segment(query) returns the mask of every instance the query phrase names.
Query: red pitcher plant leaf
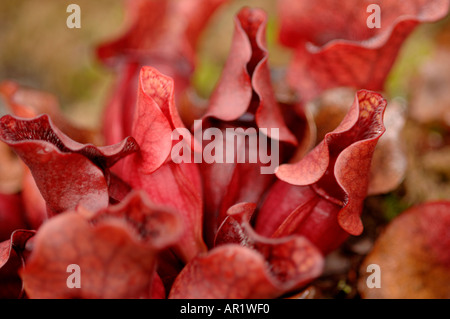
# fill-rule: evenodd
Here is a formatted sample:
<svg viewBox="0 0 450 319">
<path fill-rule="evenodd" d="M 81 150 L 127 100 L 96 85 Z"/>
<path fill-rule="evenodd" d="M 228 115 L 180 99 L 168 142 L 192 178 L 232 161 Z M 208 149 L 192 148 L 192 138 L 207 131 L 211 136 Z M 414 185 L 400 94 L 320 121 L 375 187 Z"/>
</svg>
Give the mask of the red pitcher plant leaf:
<svg viewBox="0 0 450 319">
<path fill-rule="evenodd" d="M 47 211 L 47 206 L 46 202 L 41 193 L 37 185 L 29 168 L 23 163 L 22 164 L 24 167 L 24 172 L 21 195 L 23 204 L 23 212 L 26 217 L 27 224 L 29 228 L 34 230 L 38 229 L 41 224 L 49 217 Z"/>
<path fill-rule="evenodd" d="M 140 151 L 124 161 L 120 175 L 132 188 L 145 190 L 153 202 L 170 207 L 179 212 L 182 217 L 185 231 L 183 238 L 175 247 L 176 255 L 185 263 L 199 252 L 206 249 L 202 237 L 202 218 L 203 214 L 202 199 L 202 188 L 200 174 L 196 163 L 174 163 L 171 154 L 174 143 L 171 138 L 174 130 L 192 141 L 189 131 L 184 127 L 174 103 L 174 81 L 151 67 L 143 67 L 140 74 L 138 101 L 134 121 L 132 134 L 140 145 Z M 188 149 L 193 146 L 189 142 Z"/>
<path fill-rule="evenodd" d="M 96 213 L 87 211 L 82 208 L 77 211 L 67 212 L 54 217 L 44 224 L 37 232 L 34 243 L 34 247 L 24 269 L 20 273 L 27 295 L 31 298 L 144 298 L 155 297 L 155 291 L 161 293 L 161 283 L 156 274 L 157 257 L 160 251 L 175 243 L 181 233 L 181 225 L 177 214 L 164 208 L 151 204 L 144 192 L 133 192 L 121 203 L 107 208 Z M 76 284 L 76 280 L 69 278 L 71 271 L 79 274 L 79 289 L 71 289 L 70 283 Z M 67 271 L 71 265 L 77 266 L 76 270 Z M 158 281 L 155 289 L 152 288 L 154 280 Z"/>
<path fill-rule="evenodd" d="M 43 114 L 47 114 L 58 128 L 69 137 L 82 143 L 93 143 L 100 144 L 101 140 L 99 134 L 94 130 L 90 130 L 76 126 L 67 119 L 61 111 L 58 101 L 54 95 L 22 86 L 13 81 L 4 81 L 0 83 L 0 96 L 4 100 L 9 112 L 19 117 L 28 118 L 33 118 Z M 24 175 L 21 162 L 10 148 L 3 143 L 0 147 L 0 192 L 9 193 L 16 191 L 20 191 L 21 183 Z"/>
<path fill-rule="evenodd" d="M 40 191 L 52 213 L 58 213 L 69 209 L 73 209 L 79 204 L 94 210 L 108 206 L 109 201 L 108 186 L 110 178 L 108 169 L 123 157 L 137 150 L 138 146 L 133 138 L 129 138 L 116 145 L 97 147 L 91 144 L 81 144 L 72 140 L 54 126 L 47 115 L 42 115 L 33 119 L 23 119 L 7 115 L 0 119 L 0 139 L 11 147 L 27 165 L 30 169 Z"/>
<path fill-rule="evenodd" d="M 407 106 L 403 99 L 398 98 L 389 100 L 384 117 L 384 124 L 386 131 L 379 140 L 375 148 L 372 160 L 369 183 L 368 194 L 370 196 L 381 194 L 385 194 L 396 189 L 403 180 L 407 169 L 407 164 L 406 151 L 404 145 L 405 142 L 402 134 L 406 119 L 406 112 Z M 307 108 L 312 114 L 316 126 L 317 140 L 322 141 L 326 134 L 336 128 L 344 118 L 352 104 L 356 90 L 349 88 L 337 88 L 327 90 L 320 94 L 319 97 L 308 103 Z"/>
<path fill-rule="evenodd" d="M 363 227 L 360 217 L 364 200 L 367 194 L 372 156 L 378 140 L 385 131 L 382 120 L 386 105 L 386 101 L 379 94 L 365 90 L 357 91 L 354 102 L 347 115 L 336 129 L 325 136 L 324 140 L 297 163 L 280 165 L 276 174 L 280 179 L 270 190 L 256 218 L 256 231 L 264 235 L 277 237 L 295 233 L 305 236 L 325 253 L 329 252 L 339 246 L 348 235 L 358 235 L 362 232 Z"/>
<path fill-rule="evenodd" d="M 5 240 L 10 237 L 11 233 L 17 229 L 26 228 L 26 222 L 22 213 L 23 206 L 21 198 L 19 194 L 4 194 L 0 193 L 0 241 Z"/>
<path fill-rule="evenodd" d="M 27 230 L 16 230 L 11 234 L 9 239 L 2 242 L 0 242 L 0 298 L 14 298 L 23 297 L 23 291 L 22 282 L 18 274 L 19 269 L 23 267 L 28 252 L 26 248 L 26 245 L 29 239 L 34 236 L 35 231 Z"/>
<path fill-rule="evenodd" d="M 229 55 L 220 79 L 210 99 L 208 110 L 204 116 L 202 121 L 213 118 L 223 121 L 233 121 L 238 120 L 248 113 L 248 117 L 255 121 L 257 126 L 268 130 L 269 137 L 272 128 L 279 128 L 279 134 L 277 139 L 294 144 L 298 142 L 286 126 L 272 87 L 268 62 L 268 54 L 265 35 L 267 22 L 267 14 L 262 10 L 245 7 L 235 17 L 235 28 Z"/>
<path fill-rule="evenodd" d="M 201 121 L 197 122 L 194 128 L 194 135 L 211 127 L 217 128 L 224 137 L 223 144 L 224 149 L 223 154 L 227 154 L 230 142 L 227 138 L 226 130 L 238 128 L 243 130 L 244 134 L 252 129 L 265 129 L 254 136 L 257 138 L 262 135 L 275 143 L 285 143 L 281 148 L 280 153 L 284 153 L 286 147 L 298 144 L 295 137 L 288 128 L 285 122 L 279 105 L 276 99 L 272 85 L 268 63 L 268 54 L 265 36 L 267 20 L 267 14 L 262 10 L 245 7 L 239 11 L 235 18 L 235 28 L 229 55 L 218 83 L 210 99 L 208 108 Z M 248 161 L 237 163 L 239 154 L 257 154 L 262 151 L 258 138 L 258 145 L 252 145 L 246 142 L 232 147 L 236 158 L 232 161 L 225 160 L 221 162 L 203 163 L 201 168 L 205 189 L 205 227 L 207 243 L 211 244 L 215 231 L 226 216 L 227 209 L 234 204 L 241 202 L 256 202 L 262 194 L 274 180 L 273 174 L 261 174 L 262 163 L 259 158 L 254 164 Z M 278 132 L 277 137 L 273 135 L 275 128 Z M 208 145 L 203 145 L 205 150 Z M 284 158 L 276 158 L 280 161 Z"/>
<path fill-rule="evenodd" d="M 385 206 L 391 212 L 413 197 L 408 174 L 400 189 L 410 159 L 413 164 L 421 148 L 437 148 L 444 153 L 447 139 L 445 112 L 418 112 L 421 103 L 434 93 L 443 101 L 445 92 L 438 80 L 446 78 L 437 66 L 416 75 L 429 81 L 416 82 L 427 94 L 407 93 L 404 104 L 394 96 L 387 102 L 381 92 L 405 40 L 420 24 L 440 20 L 449 12 L 450 0 L 413 0 L 335 1 L 277 0 L 279 25 L 264 10 L 243 6 L 234 16 L 228 56 L 215 84 L 216 66 L 194 73 L 198 58 L 204 66 L 211 66 L 210 56 L 197 52 L 198 48 L 212 49 L 209 34 L 202 41 L 202 33 L 226 0 L 123 0 L 126 9 L 124 23 L 118 34 L 97 47 L 97 58 L 116 75 L 99 130 L 81 128 L 66 116 L 55 96 L 8 80 L 0 82 L 0 298 L 136 299 L 159 298 L 182 299 L 301 298 L 328 296 L 328 282 L 334 297 L 344 275 L 354 295 L 364 298 L 450 298 L 449 201 L 426 202 L 398 215 L 390 224 L 376 213 Z M 371 289 L 368 268 L 375 265 L 381 269 L 381 289 Z M 382 230 L 373 247 L 353 242 L 353 237 L 364 233 L 362 241 Z M 216 85 L 209 97 L 197 95 L 196 89 L 204 93 L 211 83 Z M 434 178 L 443 186 L 447 177 L 443 168 Z M 393 78 L 406 85 L 402 71 Z M 274 34 L 287 49 L 273 44 Z M 421 171 L 431 164 L 417 162 Z M 222 32 L 222 19 L 213 21 Z M 414 105 L 416 109 L 405 113 L 406 105 Z M 435 165 L 445 167 L 444 157 Z M 411 146 L 402 142 L 417 138 Z M 438 54 L 438 62 L 448 61 Z M 273 67 L 284 61 L 288 66 Z"/>
<path fill-rule="evenodd" d="M 189 263 L 176 280 L 168 297 L 176 299 L 181 298 L 274 298 L 301 287 L 316 277 L 321 273 L 323 265 L 323 258 L 321 254 L 309 241 L 302 237 L 294 236 L 281 239 L 270 239 L 257 235 L 252 229 L 249 222 L 256 205 L 248 203 L 242 203 L 231 207 L 227 217 L 217 233 L 216 242 L 217 246 L 207 254 L 196 258 Z"/>
<path fill-rule="evenodd" d="M 288 72 L 288 82 L 300 95 L 302 99 L 309 100 L 325 89 L 333 87 L 344 86 L 380 91 L 404 41 L 418 24 L 436 21 L 442 18 L 447 14 L 449 7 L 449 0 L 435 0 L 431 1 L 417 0 L 411 0 L 399 2 L 394 0 L 381 0 L 366 2 L 354 0 L 345 2 L 334 0 L 329 0 L 320 2 L 312 2 L 304 0 L 279 0 L 279 13 L 281 24 L 280 39 L 283 44 L 296 50 Z M 379 10 L 379 27 L 373 27 L 370 15 L 375 12 Z M 372 9 L 375 4 L 379 9 Z"/>
</svg>

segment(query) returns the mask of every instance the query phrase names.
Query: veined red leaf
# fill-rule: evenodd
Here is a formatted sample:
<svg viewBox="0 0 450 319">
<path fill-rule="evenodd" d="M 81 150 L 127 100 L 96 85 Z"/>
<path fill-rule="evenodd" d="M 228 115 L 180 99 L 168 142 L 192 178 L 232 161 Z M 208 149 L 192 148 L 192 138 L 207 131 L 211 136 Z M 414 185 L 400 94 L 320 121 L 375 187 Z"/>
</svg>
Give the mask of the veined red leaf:
<svg viewBox="0 0 450 319">
<path fill-rule="evenodd" d="M 296 139 L 286 126 L 272 87 L 268 62 L 268 54 L 265 36 L 267 20 L 267 15 L 263 10 L 244 7 L 237 15 L 235 19 L 235 28 L 229 55 L 220 79 L 210 99 L 210 103 L 207 111 L 203 118 L 204 122 L 209 118 L 213 118 L 228 122 L 238 120 L 247 113 L 256 123 L 256 127 L 268 129 L 269 138 L 273 128 L 280 130 L 277 139 L 293 144 L 297 143 Z"/>
<path fill-rule="evenodd" d="M 31 298 L 134 298 L 163 297 L 155 292 L 161 292 L 159 278 L 156 290 L 151 287 L 155 279 L 157 256 L 160 251 L 175 243 L 181 232 L 181 225 L 177 214 L 150 203 L 143 192 L 136 192 L 131 194 L 120 204 L 95 213 L 83 210 L 64 213 L 51 219 L 42 226 L 36 234 L 33 250 L 21 275 L 27 295 Z M 67 282 L 71 272 L 67 272 L 69 264 L 79 266 L 80 282 L 79 290 L 68 288 Z"/>
<path fill-rule="evenodd" d="M 302 237 L 296 236 L 287 237 L 282 239 L 270 239 L 257 235 L 252 229 L 249 222 L 256 205 L 247 203 L 231 206 L 228 216 L 217 233 L 216 242 L 217 246 L 206 255 L 200 256 L 191 261 L 180 274 L 173 285 L 169 298 L 182 298 L 274 298 L 301 287 L 321 274 L 323 264 L 323 259 L 321 254 L 309 241 Z"/>
<path fill-rule="evenodd" d="M 188 134 L 192 141 L 191 135 L 184 126 L 181 121 L 174 103 L 174 81 L 151 67 L 143 67 L 141 73 L 138 100 L 133 128 L 133 135 L 140 144 L 140 151 L 134 155 L 127 158 L 123 165 L 120 176 L 133 188 L 145 190 L 152 201 L 158 204 L 167 206 L 179 212 L 182 217 L 185 228 L 183 240 L 179 241 L 174 249 L 179 258 L 185 262 L 189 260 L 199 252 L 206 249 L 202 238 L 202 222 L 203 210 L 201 177 L 196 163 L 185 163 L 175 164 L 170 157 L 173 145 L 172 131 L 179 129 L 182 135 Z"/>
<path fill-rule="evenodd" d="M 227 161 L 208 163 L 202 163 L 201 168 L 205 192 L 205 237 L 210 246 L 217 228 L 226 216 L 226 212 L 229 207 L 240 202 L 256 202 L 275 179 L 272 174 L 261 174 L 262 161 L 260 156 L 255 163 L 246 162 L 238 163 L 238 157 L 247 154 L 259 154 L 263 153 L 259 140 L 260 135 L 268 138 L 268 143 L 283 143 L 274 155 L 278 163 L 284 160 L 286 156 L 286 148 L 297 144 L 296 138 L 289 130 L 283 118 L 280 107 L 276 99 L 271 82 L 266 41 L 266 34 L 267 14 L 262 10 L 245 7 L 239 11 L 235 18 L 235 27 L 229 55 L 218 83 L 211 97 L 207 111 L 194 129 L 195 133 L 213 126 L 223 133 L 224 154 L 229 151 L 225 133 L 227 129 L 265 129 L 264 134 L 261 130 L 255 135 L 258 139 L 258 145 L 252 145 L 246 142 L 241 145 L 234 146 L 234 153 L 236 157 L 232 163 Z M 274 136 L 274 130 L 278 130 L 278 135 Z"/>
<path fill-rule="evenodd" d="M 449 7 L 449 0 L 435 0 L 431 1 L 415 0 L 402 1 L 386 0 L 373 1 L 369 3 L 355 0 L 345 2 L 334 0 L 329 0 L 320 2 L 313 2 L 302 0 L 280 0 L 279 5 L 279 14 L 281 23 L 280 38 L 282 43 L 295 49 L 294 57 L 289 68 L 288 81 L 304 100 L 309 100 L 327 88 L 342 86 L 349 86 L 357 89 L 382 90 L 387 76 L 395 60 L 403 42 L 419 23 L 438 21 L 447 14 Z M 369 27 L 367 20 L 371 19 L 370 15 L 374 13 L 373 5 L 377 5 L 379 9 L 379 27 Z"/>
<path fill-rule="evenodd" d="M 387 103 L 379 94 L 368 91 L 362 90 L 356 94 L 354 103 L 341 123 L 334 131 L 327 134 L 322 142 L 297 163 L 281 165 L 276 174 L 282 180 L 275 184 L 268 194 L 259 212 L 256 222 L 256 230 L 262 234 L 277 237 L 295 233 L 303 235 L 309 239 L 324 252 L 328 252 L 337 247 L 348 234 L 358 235 L 362 232 L 363 227 L 360 217 L 362 210 L 363 201 L 367 194 L 370 173 L 371 159 L 378 140 L 385 131 L 382 120 L 383 114 Z"/>
<path fill-rule="evenodd" d="M 29 239 L 34 236 L 35 231 L 27 230 L 16 230 L 10 235 L 9 239 L 2 242 L 0 242 L 0 298 L 10 299 L 15 298 L 19 298 L 23 296 L 22 282 L 18 274 L 19 269 L 23 267 L 27 253 L 26 245 Z"/>
<path fill-rule="evenodd" d="M 107 206 L 109 202 L 108 188 L 109 178 L 109 173 L 108 169 L 123 157 L 137 150 L 138 146 L 133 138 L 129 138 L 116 145 L 97 147 L 91 144 L 81 144 L 72 140 L 54 126 L 46 114 L 33 119 L 22 119 L 8 115 L 0 118 L 0 139 L 14 149 L 14 150 L 29 167 L 40 191 L 52 213 L 58 213 L 68 209 L 74 209 L 78 204 L 83 205 L 90 209 L 96 210 Z"/>
</svg>

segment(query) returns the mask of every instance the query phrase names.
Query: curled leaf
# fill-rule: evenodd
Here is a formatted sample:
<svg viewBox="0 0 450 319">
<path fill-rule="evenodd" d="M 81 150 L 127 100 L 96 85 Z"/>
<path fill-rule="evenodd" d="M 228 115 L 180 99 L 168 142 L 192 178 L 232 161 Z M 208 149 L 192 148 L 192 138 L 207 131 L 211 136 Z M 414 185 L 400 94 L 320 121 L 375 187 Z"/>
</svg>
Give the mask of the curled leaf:
<svg viewBox="0 0 450 319">
<path fill-rule="evenodd" d="M 120 143 L 112 146 L 98 147 L 91 144 L 81 144 L 72 140 L 54 126 L 47 115 L 28 120 L 6 115 L 0 119 L 0 139 L 11 147 L 27 165 L 31 171 L 38 187 L 48 206 L 53 213 L 58 213 L 68 209 L 73 209 L 79 204 L 94 210 L 107 206 L 109 201 L 108 189 L 109 175 L 108 169 L 124 156 L 136 151 L 138 147 L 134 139 L 128 138 Z"/>
<path fill-rule="evenodd" d="M 392 99 L 386 109 L 384 116 L 384 125 L 386 130 L 379 140 L 375 148 L 371 166 L 368 195 L 374 195 L 386 193 L 395 189 L 403 181 L 407 167 L 406 155 L 404 147 L 404 140 L 402 134 L 405 123 L 406 107 L 404 101 L 397 99 Z M 347 113 L 354 97 L 355 90 L 347 88 L 325 90 L 319 97 L 307 104 L 308 109 L 314 117 L 317 129 L 317 139 L 321 142 L 327 133 L 333 131 L 343 119 Z"/>
<path fill-rule="evenodd" d="M 356 94 L 354 102 L 347 115 L 335 130 L 327 134 L 322 142 L 297 163 L 281 165 L 276 173 L 281 180 L 275 184 L 269 192 L 258 214 L 256 221 L 256 230 L 264 235 L 277 237 L 294 233 L 303 235 L 309 239 L 324 252 L 328 252 L 337 247 L 341 241 L 346 238 L 346 234 L 358 235 L 362 232 L 363 228 L 360 218 L 364 198 L 367 194 L 370 172 L 371 159 L 378 140 L 385 130 L 382 121 L 383 114 L 387 103 L 379 94 L 368 91 L 362 90 Z"/>
<path fill-rule="evenodd" d="M 191 135 L 184 126 L 181 121 L 174 103 L 174 81 L 151 67 L 144 67 L 141 71 L 138 100 L 133 127 L 133 135 L 140 144 L 140 151 L 124 160 L 120 175 L 132 188 L 145 190 L 154 203 L 167 206 L 177 211 L 182 216 L 184 227 L 183 240 L 179 241 L 174 249 L 179 259 L 186 262 L 199 252 L 206 249 L 202 237 L 202 222 L 203 210 L 201 177 L 196 163 L 174 163 L 171 156 L 173 146 L 172 131 L 179 131 L 181 135 L 193 141 Z M 189 143 L 185 146 L 189 149 L 193 146 Z"/>
<path fill-rule="evenodd" d="M 96 213 L 84 211 L 65 213 L 52 218 L 41 227 L 36 235 L 32 254 L 21 274 L 26 292 L 30 298 L 147 298 L 157 290 L 151 288 L 156 274 L 156 259 L 159 252 L 175 242 L 180 237 L 181 225 L 176 214 L 151 204 L 143 193 L 131 193 L 121 204 Z M 70 274 L 67 270 L 69 265 L 78 265 L 80 289 L 69 288 L 67 284 Z"/>
<path fill-rule="evenodd" d="M 297 142 L 294 136 L 286 126 L 272 87 L 268 62 L 268 54 L 265 36 L 267 20 L 266 14 L 263 10 L 244 7 L 237 15 L 235 19 L 235 28 L 229 55 L 220 79 L 211 97 L 209 107 L 202 120 L 213 118 L 228 122 L 238 120 L 247 113 L 254 119 L 257 127 L 267 129 L 269 138 L 273 128 L 279 129 L 279 135 L 278 139 L 295 145 Z"/>
<path fill-rule="evenodd" d="M 298 92 L 303 100 L 309 100 L 325 89 L 340 86 L 346 86 L 379 91 L 383 89 L 385 80 L 394 62 L 403 42 L 419 23 L 438 21 L 447 14 L 449 7 L 449 0 L 420 1 L 412 0 L 401 2 L 391 0 L 364 2 L 354 0 L 343 3 L 335 0 L 329 0 L 319 3 L 312 3 L 308 1 L 282 0 L 279 4 L 279 13 L 281 24 L 280 39 L 283 44 L 296 49 L 289 70 L 288 81 Z M 377 5 L 379 9 L 379 27 L 368 27 L 374 13 L 373 5 Z"/>
<path fill-rule="evenodd" d="M 117 219 L 124 220 L 133 228 L 139 240 L 148 244 L 153 248 L 161 250 L 173 244 L 181 233 L 181 225 L 177 213 L 169 210 L 166 207 L 158 206 L 150 201 L 147 194 L 143 191 L 132 191 L 120 204 L 108 206 L 108 208 L 95 213 L 89 220 L 91 224 L 98 225 L 108 221 Z"/>
<path fill-rule="evenodd" d="M 174 81 L 169 77 L 162 74 L 152 67 L 144 67 L 141 71 L 139 81 L 138 101 L 134 121 L 132 134 L 139 144 L 141 148 L 140 155 L 142 159 L 141 169 L 146 173 L 152 173 L 164 164 L 170 154 L 172 147 L 172 131 L 176 128 L 185 128 L 177 112 L 174 99 Z"/>
<path fill-rule="evenodd" d="M 201 121 L 197 121 L 193 134 L 206 133 L 207 128 L 218 131 L 222 135 L 214 141 L 222 145 L 214 152 L 230 156 L 232 150 L 233 160 L 221 159 L 202 163 L 201 168 L 205 192 L 205 235 L 207 243 L 211 245 L 218 227 L 225 217 L 229 207 L 240 202 L 257 202 L 264 192 L 274 181 L 274 175 L 261 173 L 264 165 L 261 160 L 262 148 L 261 137 L 268 141 L 271 150 L 277 149 L 271 153 L 270 165 L 276 167 L 279 162 L 286 159 L 291 147 L 297 144 L 296 138 L 285 123 L 281 109 L 276 99 L 271 81 L 266 40 L 267 15 L 263 10 L 244 7 L 236 16 L 234 22 L 234 32 L 229 55 L 220 78 L 210 99 L 208 108 Z M 227 130 L 241 131 L 237 139 L 243 139 L 234 146 L 234 137 L 227 136 Z M 256 154 L 258 158 L 251 163 L 249 154 Z M 257 143 L 246 142 L 254 137 Z M 212 145 L 203 144 L 203 151 Z M 247 156 L 245 161 L 239 161 L 243 156 Z"/>
<path fill-rule="evenodd" d="M 176 279 L 169 296 L 171 298 L 273 298 L 301 287 L 316 277 L 321 273 L 323 262 L 321 253 L 303 237 L 294 237 L 282 239 L 272 239 L 264 238 L 256 234 L 251 228 L 249 220 L 255 208 L 254 204 L 242 203 L 230 208 L 229 215 L 219 230 L 216 239 L 217 246 L 207 254 L 196 258 L 189 263 Z"/>
<path fill-rule="evenodd" d="M 36 231 L 26 230 L 16 230 L 11 235 L 9 239 L 2 242 L 0 242 L 0 298 L 17 298 L 23 296 L 22 282 L 18 274 L 19 269 L 23 267 L 27 253 L 26 245 L 29 239 L 33 237 Z"/>
</svg>

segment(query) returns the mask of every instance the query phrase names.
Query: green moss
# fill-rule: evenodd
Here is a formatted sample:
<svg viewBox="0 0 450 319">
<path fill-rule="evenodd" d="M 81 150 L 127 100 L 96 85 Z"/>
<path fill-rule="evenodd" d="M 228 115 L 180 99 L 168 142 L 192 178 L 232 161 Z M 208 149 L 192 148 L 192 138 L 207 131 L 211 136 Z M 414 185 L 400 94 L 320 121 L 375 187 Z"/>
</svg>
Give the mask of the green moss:
<svg viewBox="0 0 450 319">
<path fill-rule="evenodd" d="M 212 61 L 206 57 L 202 59 L 201 58 L 198 64 L 193 76 L 192 82 L 199 95 L 204 98 L 208 98 L 212 92 L 220 76 L 223 67 Z"/>
<path fill-rule="evenodd" d="M 435 46 L 435 41 L 433 36 L 432 36 L 434 28 L 427 26 L 421 26 L 413 32 L 413 33 L 404 43 L 400 51 L 397 59 L 390 72 L 385 85 L 385 91 L 392 97 L 400 96 L 406 98 L 410 95 L 411 79 L 417 76 L 419 68 L 430 54 L 431 54 Z"/>
<path fill-rule="evenodd" d="M 401 213 L 409 208 L 411 205 L 405 202 L 404 200 L 394 193 L 390 193 L 385 196 L 384 201 L 384 211 L 383 209 L 385 221 L 389 221 L 388 222 L 392 220 Z"/>
</svg>

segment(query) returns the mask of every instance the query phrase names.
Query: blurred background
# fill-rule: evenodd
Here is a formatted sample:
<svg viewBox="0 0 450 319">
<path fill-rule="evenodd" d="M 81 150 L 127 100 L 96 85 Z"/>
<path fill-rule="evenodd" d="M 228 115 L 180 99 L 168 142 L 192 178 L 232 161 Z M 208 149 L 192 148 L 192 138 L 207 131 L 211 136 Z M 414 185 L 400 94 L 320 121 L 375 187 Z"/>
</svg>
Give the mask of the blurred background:
<svg viewBox="0 0 450 319">
<path fill-rule="evenodd" d="M 113 74 L 99 63 L 95 55 L 95 49 L 98 44 L 117 37 L 124 29 L 124 1 L 89 0 L 69 1 L 39 0 L 18 0 L 16 1 L 1 1 L 0 6 L 0 80 L 11 79 L 28 86 L 49 92 L 57 96 L 65 112 L 76 121 L 94 126 L 98 124 L 105 98 L 112 82 Z M 275 22 L 275 2 L 271 0 L 245 1 L 234 1 L 218 10 L 211 22 L 211 26 L 204 34 L 200 46 L 199 64 L 193 81 L 200 95 L 206 97 L 212 89 L 218 77 L 227 56 L 233 29 L 233 17 L 242 5 L 264 7 L 270 16 L 268 32 L 272 63 L 287 63 L 289 52 L 276 45 Z M 70 13 L 66 13 L 66 7 L 73 2 L 81 7 L 81 29 L 69 29 L 66 25 L 66 20 Z"/>
</svg>

